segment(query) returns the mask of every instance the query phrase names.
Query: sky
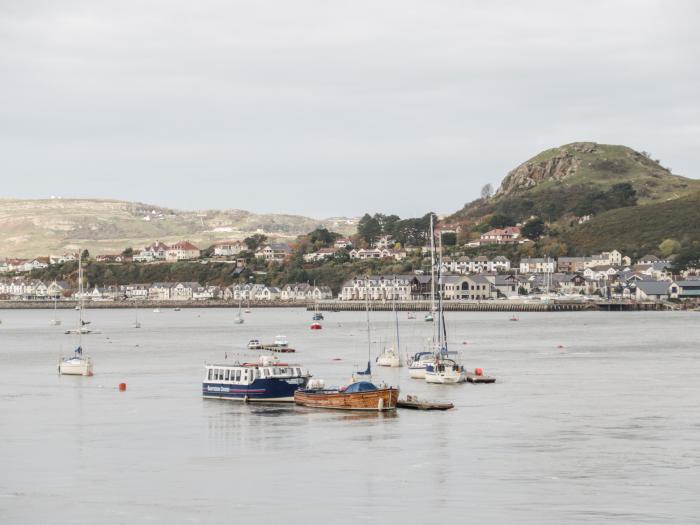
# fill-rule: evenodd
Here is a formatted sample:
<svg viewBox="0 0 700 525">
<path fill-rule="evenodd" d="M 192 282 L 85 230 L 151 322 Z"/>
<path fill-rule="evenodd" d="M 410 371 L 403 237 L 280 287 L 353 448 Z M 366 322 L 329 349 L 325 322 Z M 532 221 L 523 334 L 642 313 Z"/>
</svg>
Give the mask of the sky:
<svg viewBox="0 0 700 525">
<path fill-rule="evenodd" d="M 256 212 L 292 213 L 315 217 L 356 216 L 369 211 L 411 216 L 453 212 L 478 196 L 484 184 L 498 185 L 507 172 L 544 149 L 580 140 L 626 145 L 649 152 L 675 173 L 698 179 L 700 170 L 700 2 L 675 0 L 502 1 L 326 0 L 170 0 L 108 1 L 0 0 L 0 197 L 45 198 L 52 196 L 125 199 L 185 209 L 244 209 Z"/>
</svg>

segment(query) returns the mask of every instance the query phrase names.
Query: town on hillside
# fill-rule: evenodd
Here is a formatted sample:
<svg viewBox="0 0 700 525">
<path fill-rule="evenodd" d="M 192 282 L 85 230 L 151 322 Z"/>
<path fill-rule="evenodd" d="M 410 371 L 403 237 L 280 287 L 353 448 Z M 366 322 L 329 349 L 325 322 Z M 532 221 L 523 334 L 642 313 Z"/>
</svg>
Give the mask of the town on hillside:
<svg viewBox="0 0 700 525">
<path fill-rule="evenodd" d="M 261 234 L 242 240 L 218 242 L 204 250 L 185 240 L 169 245 L 157 240 L 137 250 L 128 248 L 119 254 L 91 256 L 84 251 L 82 257 L 89 267 L 107 268 L 113 276 L 122 267 L 156 270 L 160 265 L 185 263 L 224 268 L 229 283 L 199 282 L 195 280 L 155 280 L 148 282 L 108 282 L 106 277 L 85 283 L 84 298 L 96 302 L 141 301 L 194 301 L 307 303 L 311 301 L 405 301 L 428 300 L 440 284 L 444 301 L 477 301 L 548 299 L 567 301 L 605 301 L 697 303 L 700 299 L 700 269 L 692 267 L 673 273 L 673 257 L 660 257 L 650 254 L 634 260 L 617 250 L 576 257 L 521 257 L 515 261 L 504 255 L 464 255 L 458 245 L 448 242 L 441 260 L 440 283 L 431 283 L 430 248 L 425 238 L 420 246 L 404 245 L 388 235 L 377 235 L 369 242 L 359 234 L 351 238 L 318 229 L 293 244 L 270 242 Z M 0 301 L 67 301 L 79 298 L 76 281 L 70 278 L 77 268 L 78 253 L 69 253 L 26 259 L 7 259 L 0 262 Z M 534 242 L 523 235 L 519 226 L 492 229 L 482 234 L 478 244 L 493 249 Z M 344 273 L 335 286 L 308 280 L 270 283 L 270 276 L 300 275 L 329 268 L 336 273 Z M 440 240 L 454 239 L 454 232 L 440 231 Z M 59 277 L 55 269 L 70 269 Z M 302 268 L 296 274 L 289 268 Z M 474 248 L 473 241 L 463 248 Z"/>
</svg>

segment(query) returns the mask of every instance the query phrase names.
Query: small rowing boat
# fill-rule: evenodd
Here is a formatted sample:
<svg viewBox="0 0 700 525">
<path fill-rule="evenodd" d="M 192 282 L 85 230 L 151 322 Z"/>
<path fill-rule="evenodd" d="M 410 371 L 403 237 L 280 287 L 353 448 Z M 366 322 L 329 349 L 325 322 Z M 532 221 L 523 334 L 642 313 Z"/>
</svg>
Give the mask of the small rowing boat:
<svg viewBox="0 0 700 525">
<path fill-rule="evenodd" d="M 378 411 L 395 410 L 398 399 L 399 389 L 394 387 L 380 388 L 368 381 L 358 381 L 344 388 L 330 389 L 319 388 L 315 389 L 310 388 L 297 390 L 294 394 L 294 400 L 296 404 L 307 407 L 346 410 L 366 410 Z"/>
</svg>

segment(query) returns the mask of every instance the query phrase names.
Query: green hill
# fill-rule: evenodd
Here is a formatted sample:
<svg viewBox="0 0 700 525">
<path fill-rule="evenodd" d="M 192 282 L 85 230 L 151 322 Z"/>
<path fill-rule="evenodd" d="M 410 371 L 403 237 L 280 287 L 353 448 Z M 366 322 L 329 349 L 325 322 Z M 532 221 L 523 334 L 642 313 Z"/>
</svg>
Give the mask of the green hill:
<svg viewBox="0 0 700 525">
<path fill-rule="evenodd" d="M 544 151 L 518 166 L 507 174 L 495 196 L 476 200 L 445 220 L 446 224 L 454 226 L 459 225 L 466 232 L 482 225 L 487 228 L 489 216 L 498 215 L 516 221 L 522 221 L 533 215 L 542 217 L 549 222 L 569 223 L 572 219 L 586 215 L 597 215 L 613 209 L 676 199 L 700 190 L 700 181 L 675 175 L 647 154 L 638 152 L 625 146 L 596 144 L 592 142 L 578 142 Z"/>
<path fill-rule="evenodd" d="M 563 237 L 567 245 L 581 255 L 615 248 L 630 256 L 640 256 L 658 251 L 659 244 L 666 239 L 674 239 L 684 245 L 700 240 L 700 191 L 674 200 L 611 210 L 594 217 L 588 222 L 564 232 Z"/>
</svg>

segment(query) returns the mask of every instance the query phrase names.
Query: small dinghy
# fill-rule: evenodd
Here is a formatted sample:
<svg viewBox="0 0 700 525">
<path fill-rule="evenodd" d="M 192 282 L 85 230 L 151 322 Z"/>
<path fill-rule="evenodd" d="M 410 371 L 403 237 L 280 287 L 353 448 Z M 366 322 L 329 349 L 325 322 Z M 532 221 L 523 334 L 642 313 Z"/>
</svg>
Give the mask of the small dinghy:
<svg viewBox="0 0 700 525">
<path fill-rule="evenodd" d="M 417 396 L 407 395 L 406 399 L 399 399 L 397 402 L 397 408 L 402 408 L 420 410 L 448 410 L 454 408 L 453 403 L 437 402 L 419 400 Z"/>
</svg>

